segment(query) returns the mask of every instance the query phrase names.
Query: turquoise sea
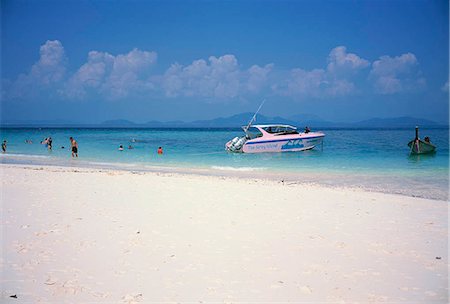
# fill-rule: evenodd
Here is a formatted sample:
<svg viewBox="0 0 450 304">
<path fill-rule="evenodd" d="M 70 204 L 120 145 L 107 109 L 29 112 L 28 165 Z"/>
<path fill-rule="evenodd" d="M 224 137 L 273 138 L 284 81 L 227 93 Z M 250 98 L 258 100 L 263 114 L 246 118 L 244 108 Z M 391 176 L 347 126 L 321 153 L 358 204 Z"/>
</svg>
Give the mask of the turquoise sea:
<svg viewBox="0 0 450 304">
<path fill-rule="evenodd" d="M 69 166 L 105 168 L 117 168 L 136 171 L 146 171 L 193 172 L 217 175 L 240 175 L 252 177 L 274 178 L 287 183 L 313 183 L 339 187 L 355 187 L 373 191 L 377 191 L 444 200 L 448 200 L 449 174 L 449 128 L 420 130 L 420 137 L 430 136 L 431 140 L 438 148 L 436 154 L 416 156 L 410 156 L 407 144 L 414 136 L 414 129 L 322 129 L 326 135 L 323 146 L 310 151 L 300 152 L 249 154 L 232 154 L 225 151 L 224 144 L 233 137 L 241 135 L 241 129 L 164 129 L 128 128 L 124 129 L 94 128 L 1 128 L 1 140 L 7 139 L 8 144 L 7 153 L 0 155 L 1 163 Z M 69 136 L 75 137 L 79 145 L 79 159 L 71 159 Z M 53 150 L 49 151 L 41 142 L 45 137 L 53 137 Z M 163 147 L 165 153 L 159 156 L 156 152 L 159 146 Z M 123 151 L 118 150 L 119 145 L 125 146 Z M 32 144 L 25 143 L 27 139 L 32 140 Z M 127 149 L 130 144 L 134 149 Z"/>
</svg>

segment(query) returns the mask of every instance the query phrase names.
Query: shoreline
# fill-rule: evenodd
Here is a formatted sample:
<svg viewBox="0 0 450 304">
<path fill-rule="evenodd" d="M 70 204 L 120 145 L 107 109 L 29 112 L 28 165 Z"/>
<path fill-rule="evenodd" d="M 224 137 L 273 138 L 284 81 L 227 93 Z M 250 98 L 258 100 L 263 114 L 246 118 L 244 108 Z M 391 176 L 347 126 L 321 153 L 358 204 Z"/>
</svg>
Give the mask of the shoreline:
<svg viewBox="0 0 450 304">
<path fill-rule="evenodd" d="M 27 157 L 16 162 L 3 157 L 0 162 L 0 166 L 34 166 L 64 168 L 76 168 L 106 170 L 129 171 L 156 173 L 169 173 L 174 174 L 245 178 L 288 182 L 306 185 L 316 185 L 328 188 L 338 188 L 353 189 L 370 192 L 391 194 L 435 200 L 439 201 L 448 200 L 450 195 L 448 185 L 443 188 L 438 186 L 431 189 L 429 184 L 422 184 L 421 180 L 415 180 L 408 176 L 400 176 L 379 172 L 371 172 L 363 174 L 356 172 L 325 172 L 312 170 L 304 172 L 286 171 L 266 168 L 218 166 L 211 166 L 201 167 L 172 164 L 168 165 L 137 163 L 102 162 L 79 159 L 52 159 L 53 163 L 42 161 L 42 159 L 48 159 L 44 156 L 34 156 L 27 162 Z"/>
<path fill-rule="evenodd" d="M 50 166 L 2 166 L 2 251 L 2 297 L 6 302 L 13 295 L 25 303 L 48 302 L 54 303 L 93 302 L 97 303 L 214 302 L 361 302 L 365 303 L 420 302 L 445 303 L 448 299 L 448 202 L 342 188 L 334 189 L 316 185 L 292 184 L 263 179 L 77 168 L 58 168 Z"/>
</svg>

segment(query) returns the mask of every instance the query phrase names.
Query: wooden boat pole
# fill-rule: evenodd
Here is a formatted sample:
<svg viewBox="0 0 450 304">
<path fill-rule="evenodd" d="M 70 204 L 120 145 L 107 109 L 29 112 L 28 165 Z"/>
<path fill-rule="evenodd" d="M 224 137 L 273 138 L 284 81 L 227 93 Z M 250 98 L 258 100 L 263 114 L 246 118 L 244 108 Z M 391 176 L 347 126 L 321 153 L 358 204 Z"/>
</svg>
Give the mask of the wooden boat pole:
<svg viewBox="0 0 450 304">
<path fill-rule="evenodd" d="M 419 139 L 419 134 L 418 136 L 419 129 L 417 125 L 415 128 L 415 138 L 416 140 Z"/>
</svg>

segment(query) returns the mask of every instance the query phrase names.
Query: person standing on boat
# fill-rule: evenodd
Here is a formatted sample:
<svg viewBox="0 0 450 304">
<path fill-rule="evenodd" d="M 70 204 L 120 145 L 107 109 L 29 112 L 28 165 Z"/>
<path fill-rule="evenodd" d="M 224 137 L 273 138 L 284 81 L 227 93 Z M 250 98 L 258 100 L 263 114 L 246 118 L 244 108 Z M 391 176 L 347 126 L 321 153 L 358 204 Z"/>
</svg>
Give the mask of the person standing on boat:
<svg viewBox="0 0 450 304">
<path fill-rule="evenodd" d="M 72 153 L 72 157 L 78 157 L 78 146 L 77 142 L 72 138 L 74 137 L 70 137 L 71 147 Z"/>
</svg>

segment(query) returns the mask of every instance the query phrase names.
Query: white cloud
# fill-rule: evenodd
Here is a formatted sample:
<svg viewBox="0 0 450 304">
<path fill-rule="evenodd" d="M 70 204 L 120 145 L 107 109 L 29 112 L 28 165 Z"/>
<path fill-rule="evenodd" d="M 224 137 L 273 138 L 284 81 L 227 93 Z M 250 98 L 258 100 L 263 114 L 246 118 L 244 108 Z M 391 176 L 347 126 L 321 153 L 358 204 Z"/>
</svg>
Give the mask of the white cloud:
<svg viewBox="0 0 450 304">
<path fill-rule="evenodd" d="M 60 41 L 56 40 L 52 41 L 49 40 L 40 47 L 40 58 L 31 68 L 30 72 L 27 74 L 22 74 L 18 76 L 17 80 L 13 83 L 9 92 L 8 96 L 12 98 L 21 98 L 33 95 L 44 89 L 48 89 L 62 82 L 64 78 L 66 70 L 66 59 L 64 49 Z"/>
<path fill-rule="evenodd" d="M 179 64 L 173 64 L 165 73 L 162 80 L 162 87 L 166 95 L 171 97 L 182 96 L 196 96 L 205 97 L 232 98 L 238 95 L 240 87 L 240 72 L 237 60 L 234 55 L 225 55 L 217 58 L 213 56 L 209 57 L 209 62 L 202 59 L 193 61 L 192 64 L 185 67 Z"/>
<path fill-rule="evenodd" d="M 296 67 L 288 71 L 276 70 L 274 64 L 270 63 L 263 66 L 253 65 L 246 69 L 241 68 L 236 57 L 232 54 L 195 60 L 191 64 L 184 66 L 177 63 L 172 64 L 162 75 L 154 73 L 152 67 L 156 64 L 157 58 L 156 52 L 134 49 L 127 53 L 114 56 L 106 52 L 92 51 L 88 54 L 87 61 L 72 74 L 67 76 L 65 51 L 60 41 L 46 41 L 40 48 L 40 58 L 31 68 L 29 73 L 20 75 L 15 81 L 3 81 L 2 100 L 10 98 L 24 98 L 32 96 L 36 93 L 46 93 L 45 98 L 59 93 L 59 98 L 78 99 L 100 98 L 112 100 L 125 100 L 129 97 L 165 96 L 170 97 L 195 97 L 200 99 L 217 100 L 244 98 L 257 94 L 270 93 L 294 98 L 311 97 L 324 98 L 350 95 L 359 92 L 356 84 L 368 78 L 357 76 L 369 66 L 370 62 L 353 53 L 348 53 L 345 46 L 339 46 L 330 50 L 325 67 L 308 70 Z M 390 94 L 425 87 L 425 80 L 421 75 L 415 55 L 410 53 L 395 57 L 383 56 L 372 64 L 368 79 L 374 86 L 377 93 Z M 442 89 L 448 91 L 448 82 Z"/>
<path fill-rule="evenodd" d="M 48 41 L 40 47 L 40 58 L 38 62 L 34 64 L 29 75 L 33 78 L 34 81 L 38 81 L 43 84 L 47 85 L 53 83 L 58 82 L 62 80 L 65 73 L 66 67 L 65 69 L 66 60 L 65 56 L 64 49 L 60 41 L 56 40 L 52 41 Z"/>
<path fill-rule="evenodd" d="M 63 92 L 67 96 L 73 98 L 84 98 L 90 89 L 110 99 L 118 99 L 126 97 L 132 92 L 136 92 L 149 87 L 146 78 L 146 72 L 156 61 L 158 55 L 154 52 L 141 51 L 137 49 L 134 49 L 126 54 L 122 54 L 114 56 L 105 52 L 91 51 L 88 55 L 88 59 L 68 81 Z"/>
<path fill-rule="evenodd" d="M 366 60 L 361 58 L 355 54 L 351 53 L 347 53 L 346 46 L 339 46 L 330 51 L 328 58 L 328 62 L 327 71 L 331 73 L 336 73 L 340 71 L 354 71 L 362 69 L 368 67 L 370 63 Z"/>
<path fill-rule="evenodd" d="M 183 71 L 183 67 L 177 63 L 173 64 L 172 64 L 170 68 L 166 71 L 163 77 L 162 86 L 163 89 L 168 97 L 176 97 L 181 90 L 182 90 L 184 85 L 182 77 L 179 75 L 181 75 Z"/>
<path fill-rule="evenodd" d="M 450 85 L 448 80 L 441 88 L 441 90 L 445 92 L 449 92 L 450 90 Z"/>
<path fill-rule="evenodd" d="M 147 71 L 150 66 L 157 62 L 157 54 L 154 52 L 141 51 L 137 49 L 134 49 L 126 55 L 119 55 L 114 58 L 112 70 L 102 87 L 103 93 L 113 99 L 122 98 L 128 96 L 130 92 L 135 90 L 139 91 L 148 88 L 145 77 L 147 76 L 145 72 Z"/>
<path fill-rule="evenodd" d="M 425 85 L 425 80 L 421 75 L 421 73 L 418 67 L 418 62 L 414 54 L 410 53 L 406 53 L 396 57 L 384 56 L 380 57 L 377 61 L 373 62 L 369 77 L 373 82 L 376 92 L 383 94 L 392 94 L 407 91 L 423 88 Z"/>
<path fill-rule="evenodd" d="M 326 89 L 326 95 L 331 96 L 342 96 L 351 94 L 355 92 L 356 88 L 354 83 L 345 79 L 337 80 L 335 79 L 334 81 L 330 82 L 328 87 Z"/>
<path fill-rule="evenodd" d="M 82 65 L 79 69 L 69 80 L 66 85 L 64 92 L 68 97 L 75 98 L 84 98 L 86 94 L 86 90 L 90 88 L 99 88 L 104 82 L 106 78 L 106 75 L 110 74 L 113 66 L 114 56 L 109 54 L 95 51 L 91 51 L 88 55 L 88 59 L 86 63 Z"/>
<path fill-rule="evenodd" d="M 306 97 L 310 96 L 315 97 L 331 97 L 348 95 L 356 92 L 356 86 L 351 80 L 356 76 L 357 72 L 369 66 L 370 62 L 352 53 L 347 53 L 346 46 L 340 46 L 331 50 L 328 57 L 328 64 L 326 69 L 314 69 L 309 71 L 298 68 L 291 70 L 290 75 L 285 82 L 275 88 L 275 90 L 278 94 L 294 97 Z"/>
<path fill-rule="evenodd" d="M 267 85 L 268 77 L 269 73 L 273 70 L 274 65 L 272 64 L 268 64 L 263 67 L 257 66 L 259 65 L 254 65 L 247 70 L 248 77 L 247 84 L 247 90 L 251 93 L 258 93 Z"/>
<path fill-rule="evenodd" d="M 327 85 L 326 76 L 326 72 L 322 69 L 315 69 L 311 71 L 307 71 L 302 69 L 297 68 L 292 70 L 290 79 L 288 79 L 287 83 L 288 95 L 305 95 L 318 96 L 323 88 Z"/>
<path fill-rule="evenodd" d="M 273 64 L 268 64 L 263 67 L 256 65 L 251 66 L 248 70 L 241 70 L 235 56 L 230 54 L 218 57 L 210 56 L 208 61 L 201 59 L 193 61 L 189 66 L 183 66 L 177 63 L 172 65 L 165 73 L 162 78 L 161 86 L 164 91 L 166 96 L 171 97 L 184 96 L 193 97 L 216 98 L 220 99 L 233 98 L 243 95 L 260 93 L 266 87 L 269 75 L 273 68 Z"/>
</svg>

